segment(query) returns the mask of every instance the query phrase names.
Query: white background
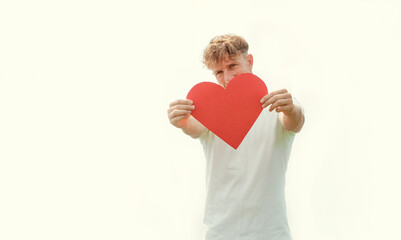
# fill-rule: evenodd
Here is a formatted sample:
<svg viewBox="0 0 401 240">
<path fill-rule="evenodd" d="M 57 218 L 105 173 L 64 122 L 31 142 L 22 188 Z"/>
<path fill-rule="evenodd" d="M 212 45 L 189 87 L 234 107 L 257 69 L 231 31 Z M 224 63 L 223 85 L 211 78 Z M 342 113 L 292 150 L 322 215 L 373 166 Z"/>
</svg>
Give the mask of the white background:
<svg viewBox="0 0 401 240">
<path fill-rule="evenodd" d="M 287 203 L 289 222 L 294 240 L 347 240 L 400 239 L 401 184 L 400 125 L 399 83 L 401 79 L 401 2 L 396 0 L 278 1 L 200 1 L 96 1 L 92 0 L 48 1 L 15 1 L 0 1 L 0 239 L 147 239 L 201 240 L 203 232 L 202 221 L 205 192 L 204 175 L 205 162 L 200 143 L 169 124 L 166 113 L 169 103 L 178 98 L 184 98 L 191 87 L 200 81 L 214 81 L 213 76 L 201 63 L 202 51 L 212 37 L 226 33 L 240 34 L 249 42 L 254 59 L 254 73 L 265 81 L 270 91 L 286 88 L 305 106 L 306 122 L 301 133 L 296 136 L 287 172 Z"/>
</svg>

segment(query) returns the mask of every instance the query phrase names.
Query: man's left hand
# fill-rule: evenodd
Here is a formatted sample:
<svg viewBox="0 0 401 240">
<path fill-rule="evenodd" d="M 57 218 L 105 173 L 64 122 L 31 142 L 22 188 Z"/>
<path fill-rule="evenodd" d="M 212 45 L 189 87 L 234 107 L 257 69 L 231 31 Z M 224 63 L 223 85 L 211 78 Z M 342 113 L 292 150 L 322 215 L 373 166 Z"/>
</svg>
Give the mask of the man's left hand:
<svg viewBox="0 0 401 240">
<path fill-rule="evenodd" d="M 294 106 L 292 96 L 286 89 L 280 89 L 282 90 L 275 91 L 268 94 L 263 97 L 260 101 L 262 103 L 262 107 L 265 108 L 271 105 L 269 109 L 270 112 L 274 110 L 276 110 L 276 112 L 282 112 L 286 115 L 288 115 L 293 112 Z"/>
</svg>

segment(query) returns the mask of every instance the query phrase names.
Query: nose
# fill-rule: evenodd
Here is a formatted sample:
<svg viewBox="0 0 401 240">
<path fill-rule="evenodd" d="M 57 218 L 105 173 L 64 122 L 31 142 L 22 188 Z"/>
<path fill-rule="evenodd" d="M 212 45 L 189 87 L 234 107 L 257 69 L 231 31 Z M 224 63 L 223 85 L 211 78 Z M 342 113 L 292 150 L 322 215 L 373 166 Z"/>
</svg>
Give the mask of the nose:
<svg viewBox="0 0 401 240">
<path fill-rule="evenodd" d="M 234 77 L 235 76 L 231 73 L 227 71 L 226 73 L 225 71 L 224 78 L 225 84 L 227 87 L 227 85 Z"/>
</svg>

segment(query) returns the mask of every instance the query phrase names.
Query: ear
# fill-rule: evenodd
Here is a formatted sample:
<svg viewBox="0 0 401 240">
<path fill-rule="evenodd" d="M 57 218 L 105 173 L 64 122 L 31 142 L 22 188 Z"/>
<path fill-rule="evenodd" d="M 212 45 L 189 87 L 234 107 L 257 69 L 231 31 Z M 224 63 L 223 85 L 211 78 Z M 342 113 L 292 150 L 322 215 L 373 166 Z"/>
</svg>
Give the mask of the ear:
<svg viewBox="0 0 401 240">
<path fill-rule="evenodd" d="M 253 62 L 253 58 L 252 54 L 248 54 L 247 58 L 246 56 L 247 62 L 249 64 L 249 68 L 252 73 Z"/>
</svg>

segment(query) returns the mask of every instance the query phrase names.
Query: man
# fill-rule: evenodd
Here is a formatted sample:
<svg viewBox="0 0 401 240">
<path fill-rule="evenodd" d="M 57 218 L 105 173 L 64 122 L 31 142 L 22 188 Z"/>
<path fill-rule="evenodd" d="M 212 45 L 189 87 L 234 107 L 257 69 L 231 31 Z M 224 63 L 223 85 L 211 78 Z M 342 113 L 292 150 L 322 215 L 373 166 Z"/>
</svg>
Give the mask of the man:
<svg viewBox="0 0 401 240">
<path fill-rule="evenodd" d="M 263 108 L 268 108 L 268 112 L 264 109 L 236 151 L 207 129 L 190 115 L 195 108 L 191 100 L 183 99 L 177 100 L 171 103 L 168 110 L 168 116 L 171 124 L 182 129 L 185 133 L 194 138 L 199 138 L 203 146 L 206 159 L 206 184 L 207 192 L 204 216 L 204 222 L 207 228 L 206 240 L 291 240 L 291 235 L 288 225 L 285 200 L 285 174 L 293 140 L 296 133 L 300 131 L 304 123 L 304 116 L 302 108 L 284 88 L 267 94 L 260 101 Z M 242 37 L 234 35 L 222 35 L 212 39 L 204 51 L 204 64 L 212 71 L 220 85 L 225 88 L 233 78 L 243 73 L 252 73 L 253 61 L 253 56 L 248 53 L 248 44 Z"/>
</svg>

